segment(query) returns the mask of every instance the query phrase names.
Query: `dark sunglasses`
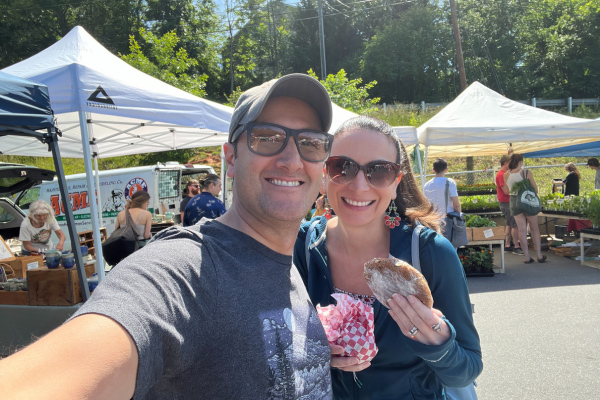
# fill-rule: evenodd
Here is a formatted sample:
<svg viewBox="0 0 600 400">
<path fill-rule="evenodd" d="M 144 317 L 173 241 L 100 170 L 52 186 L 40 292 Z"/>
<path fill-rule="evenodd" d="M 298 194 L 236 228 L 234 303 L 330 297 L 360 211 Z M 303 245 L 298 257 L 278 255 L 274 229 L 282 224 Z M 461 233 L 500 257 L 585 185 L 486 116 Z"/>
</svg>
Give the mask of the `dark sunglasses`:
<svg viewBox="0 0 600 400">
<path fill-rule="evenodd" d="M 390 186 L 399 175 L 400 171 L 400 165 L 392 162 L 382 161 L 374 161 L 362 166 L 350 158 L 338 156 L 330 157 L 325 161 L 326 171 L 331 181 L 337 184 L 346 184 L 350 182 L 355 178 L 359 171 L 363 171 L 368 182 L 372 187 L 380 189 Z"/>
<path fill-rule="evenodd" d="M 244 125 L 243 128 L 247 133 L 247 144 L 250 151 L 256 154 L 264 156 L 273 156 L 279 154 L 286 146 L 290 137 L 293 137 L 299 154 L 302 159 L 311 162 L 320 162 L 325 160 L 329 153 L 333 140 L 333 136 L 328 133 L 309 129 L 292 129 L 282 126 L 274 124 L 262 122 L 251 122 Z"/>
</svg>

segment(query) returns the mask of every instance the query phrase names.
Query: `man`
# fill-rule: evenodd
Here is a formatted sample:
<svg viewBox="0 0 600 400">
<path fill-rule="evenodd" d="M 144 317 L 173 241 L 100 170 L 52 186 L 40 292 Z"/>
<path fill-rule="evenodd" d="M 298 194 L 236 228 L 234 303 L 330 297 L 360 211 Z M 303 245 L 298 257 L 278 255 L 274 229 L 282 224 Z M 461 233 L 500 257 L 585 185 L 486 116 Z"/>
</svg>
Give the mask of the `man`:
<svg viewBox="0 0 600 400">
<path fill-rule="evenodd" d="M 209 174 L 200 182 L 202 186 L 202 191 L 189 202 L 185 209 L 182 222 L 184 226 L 190 226 L 195 224 L 204 218 L 214 219 L 224 214 L 226 211 L 225 207 L 222 201 L 216 197 L 221 192 L 222 186 L 221 180 L 219 176 L 214 174 Z"/>
<path fill-rule="evenodd" d="M 2 397 L 9 399 L 23 398 L 174 399 L 271 399 L 286 398 L 331 399 L 331 385 L 329 369 L 330 351 L 326 336 L 292 261 L 292 253 L 300 221 L 309 208 L 321 185 L 323 160 L 328 156 L 332 137 L 325 133 L 330 127 L 332 116 L 330 99 L 322 85 L 306 75 L 292 74 L 248 90 L 239 99 L 232 117 L 228 142 L 224 147 L 228 176 L 235 177 L 233 203 L 227 213 L 215 220 L 208 220 L 189 228 L 174 227 L 163 231 L 147 245 L 115 267 L 71 320 L 27 348 L 0 362 L 0 374 L 3 378 Z M 32 371 L 45 371 L 33 379 Z"/>
<path fill-rule="evenodd" d="M 600 189 L 600 163 L 598 159 L 596 158 L 589 158 L 587 162 L 587 165 L 592 169 L 596 171 L 594 184 L 594 188 L 595 190 Z"/>
<path fill-rule="evenodd" d="M 454 179 L 444 177 L 448 170 L 448 165 L 446 160 L 439 158 L 433 163 L 433 168 L 436 176 L 425 184 L 423 190 L 424 194 L 441 216 L 446 223 L 443 228 L 443 234 L 448 240 L 452 242 L 452 237 L 453 233 L 452 224 L 446 218 L 447 214 L 453 212 L 461 213 L 461 207 L 458 198 L 457 187 Z M 456 249 L 458 247 L 453 244 Z"/>
<path fill-rule="evenodd" d="M 448 166 L 447 161 L 439 157 L 433 164 L 433 166 L 435 177 L 425 184 L 423 190 L 425 196 L 445 219 L 446 214 L 454 211 L 461 212 L 461 207 L 459 202 L 456 183 L 453 179 L 444 177 L 448 170 Z M 447 186 L 449 190 L 445 190 Z"/>
<path fill-rule="evenodd" d="M 187 183 L 186 187 L 187 195 L 180 203 L 180 220 L 183 221 L 184 216 L 184 212 L 187 205 L 192 198 L 200 193 L 199 181 L 195 179 L 190 179 Z"/>
<path fill-rule="evenodd" d="M 504 215 L 506 220 L 505 237 L 505 251 L 512 251 L 519 254 L 523 253 L 520 247 L 518 236 L 518 230 L 516 222 L 510 211 L 510 195 L 509 190 L 504 180 L 504 175 L 507 170 L 508 172 L 508 166 L 510 159 L 510 155 L 503 155 L 500 159 L 501 168 L 498 172 L 495 179 L 495 183 L 497 187 L 497 197 L 500 209 Z M 511 235 L 514 246 L 513 248 L 511 245 Z"/>
</svg>

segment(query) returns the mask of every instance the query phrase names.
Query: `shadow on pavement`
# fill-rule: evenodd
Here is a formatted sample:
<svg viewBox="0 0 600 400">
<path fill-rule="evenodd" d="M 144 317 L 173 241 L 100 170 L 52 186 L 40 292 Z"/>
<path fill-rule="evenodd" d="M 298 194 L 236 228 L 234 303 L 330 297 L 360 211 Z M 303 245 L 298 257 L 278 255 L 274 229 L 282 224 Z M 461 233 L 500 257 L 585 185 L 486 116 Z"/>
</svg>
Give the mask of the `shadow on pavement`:
<svg viewBox="0 0 600 400">
<path fill-rule="evenodd" d="M 496 274 L 492 277 L 467 277 L 470 294 L 500 291 L 567 286 L 600 284 L 600 269 L 580 265 L 580 262 L 569 258 L 558 256 L 548 252 L 543 252 L 548 258 L 546 263 L 523 264 L 524 256 L 505 252 L 505 274 Z M 534 251 L 530 249 L 530 254 L 535 257 Z M 499 252 L 500 248 L 494 248 L 495 253 Z M 499 264 L 499 256 L 494 263 Z"/>
</svg>

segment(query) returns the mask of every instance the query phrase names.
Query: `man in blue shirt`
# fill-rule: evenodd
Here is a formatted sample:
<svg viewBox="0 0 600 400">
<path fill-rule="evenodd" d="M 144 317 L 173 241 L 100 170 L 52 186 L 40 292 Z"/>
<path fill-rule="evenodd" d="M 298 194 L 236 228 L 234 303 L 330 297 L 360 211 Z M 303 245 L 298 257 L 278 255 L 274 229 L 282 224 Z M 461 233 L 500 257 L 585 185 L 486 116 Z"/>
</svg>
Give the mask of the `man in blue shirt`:
<svg viewBox="0 0 600 400">
<path fill-rule="evenodd" d="M 203 180 L 199 181 L 202 188 L 201 193 L 193 197 L 188 203 L 185 209 L 183 217 L 183 226 L 190 226 L 195 224 L 201 220 L 204 217 L 211 219 L 216 218 L 224 214 L 226 210 L 222 201 L 217 198 L 222 188 L 221 180 L 219 176 L 214 174 L 210 174 Z"/>
</svg>

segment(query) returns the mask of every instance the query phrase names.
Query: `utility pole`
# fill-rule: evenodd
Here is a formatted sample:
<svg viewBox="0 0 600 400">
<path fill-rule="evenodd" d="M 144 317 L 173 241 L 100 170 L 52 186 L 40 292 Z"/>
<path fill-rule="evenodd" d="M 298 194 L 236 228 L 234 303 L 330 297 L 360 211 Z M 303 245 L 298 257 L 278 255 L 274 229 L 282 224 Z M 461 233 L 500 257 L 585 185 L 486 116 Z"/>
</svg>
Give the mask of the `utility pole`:
<svg viewBox="0 0 600 400">
<path fill-rule="evenodd" d="M 319 38 L 320 49 L 321 69 L 321 80 L 325 80 L 327 75 L 326 72 L 326 59 L 325 54 L 324 31 L 323 19 L 322 6 L 322 0 L 319 0 L 318 3 Z"/>
<path fill-rule="evenodd" d="M 456 54 L 459 73 L 461 92 L 465 90 L 467 86 L 466 79 L 460 34 L 459 29 L 455 0 L 450 0 L 451 14 L 453 29 L 456 50 Z M 473 171 L 474 167 L 474 160 L 472 156 L 467 156 L 466 161 L 466 171 Z M 467 174 L 467 184 L 475 184 L 474 174 Z"/>
<path fill-rule="evenodd" d="M 453 29 L 455 43 L 457 56 L 457 60 L 459 72 L 460 84 L 461 88 L 461 92 L 465 90 L 467 86 L 466 79 L 462 49 L 460 34 L 459 29 L 458 22 L 457 18 L 456 5 L 454 0 L 450 0 L 451 13 Z"/>
</svg>

